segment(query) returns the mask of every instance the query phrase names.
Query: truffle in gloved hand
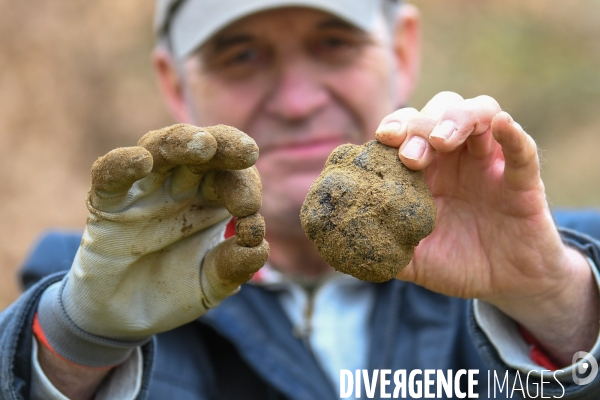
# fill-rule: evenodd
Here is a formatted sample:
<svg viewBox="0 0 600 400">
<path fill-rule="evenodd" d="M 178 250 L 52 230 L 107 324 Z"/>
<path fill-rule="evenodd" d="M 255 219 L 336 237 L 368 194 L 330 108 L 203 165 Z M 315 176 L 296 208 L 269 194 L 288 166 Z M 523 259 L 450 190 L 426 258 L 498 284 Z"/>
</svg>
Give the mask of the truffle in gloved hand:
<svg viewBox="0 0 600 400">
<path fill-rule="evenodd" d="M 48 342 L 60 356 L 80 365 L 99 367 L 120 364 L 133 348 L 147 341 L 151 335 L 170 330 L 194 320 L 235 292 L 266 262 L 270 250 L 264 238 L 264 221 L 256 214 L 261 205 L 262 188 L 257 170 L 253 165 L 258 157 L 258 148 L 254 140 L 239 130 L 224 125 L 202 128 L 182 124 L 147 133 L 135 147 L 119 148 L 98 159 L 92 167 L 92 183 L 87 202 L 90 213 L 81 244 L 70 271 L 64 279 L 46 290 L 38 308 L 39 321 Z M 223 233 L 231 215 L 236 216 L 241 225 L 248 216 L 258 231 L 251 242 L 239 245 L 235 236 L 223 241 Z"/>
<path fill-rule="evenodd" d="M 421 240 L 432 232 L 435 225 L 436 210 L 433 198 L 421 171 L 413 171 L 404 166 L 398 157 L 397 150 L 373 140 L 362 146 L 348 144 L 337 147 L 329 157 L 322 172 L 312 185 L 302 207 L 300 216 L 303 229 L 310 240 L 314 243 L 322 257 L 334 268 L 363 280 L 381 282 L 394 278 L 412 259 L 414 248 Z"/>
</svg>

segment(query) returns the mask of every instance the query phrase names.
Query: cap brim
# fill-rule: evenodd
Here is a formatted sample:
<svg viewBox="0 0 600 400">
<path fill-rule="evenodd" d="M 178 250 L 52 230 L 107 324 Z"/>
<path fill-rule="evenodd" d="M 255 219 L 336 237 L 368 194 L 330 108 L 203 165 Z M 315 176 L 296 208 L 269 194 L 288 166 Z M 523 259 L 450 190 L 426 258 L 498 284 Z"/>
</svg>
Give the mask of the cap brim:
<svg viewBox="0 0 600 400">
<path fill-rule="evenodd" d="M 171 43 L 174 54 L 179 60 L 188 56 L 215 34 L 235 21 L 256 13 L 273 9 L 285 7 L 304 7 L 316 9 L 327 12 L 340 18 L 363 30 L 368 31 L 374 27 L 381 5 L 380 0 L 244 0 L 186 0 L 176 11 L 171 21 L 170 28 Z"/>
</svg>

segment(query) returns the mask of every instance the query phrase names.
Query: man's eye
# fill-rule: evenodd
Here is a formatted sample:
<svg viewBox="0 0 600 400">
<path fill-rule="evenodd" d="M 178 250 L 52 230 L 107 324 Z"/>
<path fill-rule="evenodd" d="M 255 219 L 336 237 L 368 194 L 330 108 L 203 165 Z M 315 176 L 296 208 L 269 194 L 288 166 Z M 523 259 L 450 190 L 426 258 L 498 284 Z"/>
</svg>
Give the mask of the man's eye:
<svg viewBox="0 0 600 400">
<path fill-rule="evenodd" d="M 267 67 L 271 59 L 271 54 L 267 47 L 259 45 L 245 45 L 241 46 L 234 46 L 206 58 L 206 69 L 217 72 L 223 76 L 227 76 L 233 78 L 242 78 L 247 77 Z"/>
<path fill-rule="evenodd" d="M 333 38 L 324 38 L 322 41 L 322 45 L 329 48 L 336 49 L 349 46 L 350 45 L 347 41 L 340 38 L 335 38 L 331 37 Z"/>
<path fill-rule="evenodd" d="M 256 49 L 246 49 L 238 52 L 228 59 L 227 64 L 230 65 L 249 63 L 255 62 L 259 60 L 259 51 Z"/>
<path fill-rule="evenodd" d="M 312 53 L 319 59 L 326 62 L 336 64 L 348 62 L 354 59 L 354 57 L 362 47 L 362 42 L 356 38 L 353 38 L 340 35 L 324 35 L 317 39 L 312 44 Z"/>
</svg>

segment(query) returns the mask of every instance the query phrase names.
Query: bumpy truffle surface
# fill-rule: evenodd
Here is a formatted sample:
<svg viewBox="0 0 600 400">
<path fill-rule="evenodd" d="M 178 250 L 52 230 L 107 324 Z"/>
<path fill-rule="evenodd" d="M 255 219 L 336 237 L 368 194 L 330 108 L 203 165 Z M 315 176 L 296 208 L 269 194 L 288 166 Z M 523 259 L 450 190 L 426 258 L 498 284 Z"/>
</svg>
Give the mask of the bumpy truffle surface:
<svg viewBox="0 0 600 400">
<path fill-rule="evenodd" d="M 300 216 L 303 229 L 324 259 L 334 268 L 363 280 L 375 282 L 384 282 L 396 276 L 412 259 L 414 248 L 421 240 L 432 232 L 435 225 L 436 208 L 422 172 L 409 170 L 398 158 L 397 149 L 383 145 L 374 140 L 361 146 L 348 144 L 337 147 L 329 157 L 322 172 L 312 185 L 302 207 Z"/>
</svg>

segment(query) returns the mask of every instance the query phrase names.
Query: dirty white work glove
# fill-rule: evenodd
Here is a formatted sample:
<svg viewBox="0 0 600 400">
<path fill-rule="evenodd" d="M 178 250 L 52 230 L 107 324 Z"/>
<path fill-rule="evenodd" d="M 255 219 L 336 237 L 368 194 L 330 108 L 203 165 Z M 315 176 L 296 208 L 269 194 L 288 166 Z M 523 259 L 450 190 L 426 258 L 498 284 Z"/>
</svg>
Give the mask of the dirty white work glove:
<svg viewBox="0 0 600 400">
<path fill-rule="evenodd" d="M 197 318 L 232 293 L 267 261 L 269 249 L 264 237 L 264 220 L 257 213 L 261 204 L 262 188 L 257 170 L 253 166 L 258 156 L 258 147 L 251 138 L 237 129 L 221 125 L 203 128 L 181 124 L 147 133 L 135 147 L 119 148 L 98 159 L 92 167 L 92 185 L 87 202 L 90 214 L 80 247 L 70 271 L 63 281 L 52 286 L 44 293 L 38 309 L 39 322 L 49 345 L 59 355 L 77 364 L 97 367 L 119 364 L 129 356 L 133 348 L 147 341 L 153 334 L 173 329 Z M 223 233 L 231 214 L 239 218 L 236 227 L 237 236 L 223 241 Z"/>
</svg>

